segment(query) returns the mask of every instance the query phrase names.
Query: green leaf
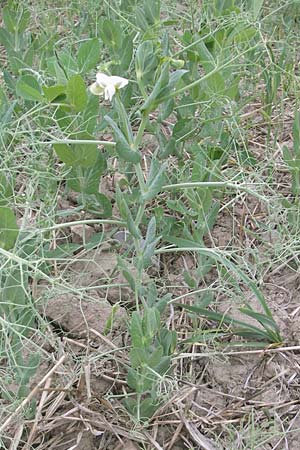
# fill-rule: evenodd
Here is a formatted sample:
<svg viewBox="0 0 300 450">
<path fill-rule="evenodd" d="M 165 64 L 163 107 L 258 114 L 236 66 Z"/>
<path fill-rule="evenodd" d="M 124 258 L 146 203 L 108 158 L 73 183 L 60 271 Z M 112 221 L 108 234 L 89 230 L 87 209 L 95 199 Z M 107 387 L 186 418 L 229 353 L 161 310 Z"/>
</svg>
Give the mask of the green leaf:
<svg viewBox="0 0 300 450">
<path fill-rule="evenodd" d="M 193 121 L 190 120 L 192 119 L 179 119 L 174 126 L 172 132 L 172 136 L 176 141 L 182 139 L 186 140 L 186 138 L 193 129 Z"/>
<path fill-rule="evenodd" d="M 116 51 L 122 47 L 123 38 L 121 29 L 117 22 L 106 19 L 105 19 L 100 23 L 99 32 L 101 37 L 103 41 L 109 49 L 113 49 L 111 50 Z"/>
<path fill-rule="evenodd" d="M 117 124 L 110 116 L 106 115 L 107 116 L 104 116 L 105 121 L 111 126 L 114 132 L 115 137 L 116 141 L 120 143 L 125 147 L 130 145 L 128 141 L 123 133 L 120 129 Z"/>
<path fill-rule="evenodd" d="M 184 69 L 181 69 L 171 72 L 168 85 L 168 90 L 170 90 L 170 91 L 175 88 L 178 82 L 185 74 L 189 72 L 189 71 Z"/>
<path fill-rule="evenodd" d="M 144 314 L 143 321 L 142 319 L 142 324 L 143 334 L 151 341 L 155 336 L 158 332 L 160 325 L 160 316 L 159 311 L 155 308 L 146 308 Z"/>
<path fill-rule="evenodd" d="M 141 239 L 141 234 L 139 229 L 136 225 L 132 217 L 132 215 L 128 206 L 125 199 L 123 198 L 118 205 L 120 214 L 123 219 L 126 223 L 128 230 L 134 238 L 139 239 Z"/>
<path fill-rule="evenodd" d="M 142 104 L 141 110 L 148 114 L 152 111 L 156 109 L 160 102 L 160 98 L 165 89 L 168 85 L 169 81 L 169 64 L 165 63 L 162 67 L 160 76 L 159 77 L 151 93 L 148 97 L 143 105 Z"/>
<path fill-rule="evenodd" d="M 130 388 L 135 392 L 139 392 L 140 387 L 139 384 L 139 375 L 135 370 L 130 368 L 128 371 L 127 378 L 127 383 Z"/>
<path fill-rule="evenodd" d="M 21 363 L 18 371 L 18 375 L 16 376 L 16 380 L 20 386 L 26 386 L 30 380 L 35 374 L 39 365 L 40 361 L 40 354 L 37 352 L 33 353 L 30 353 L 25 362 L 21 356 L 21 361 L 17 361 Z"/>
<path fill-rule="evenodd" d="M 159 341 L 163 348 L 164 354 L 168 356 L 173 354 L 176 348 L 177 342 L 177 334 L 175 330 L 168 330 L 167 328 L 163 328 L 160 333 L 159 340 Z"/>
<path fill-rule="evenodd" d="M 8 275 L 2 282 L 2 288 L 0 292 L 0 313 L 5 315 L 6 320 L 14 324 L 14 327 L 8 331 L 12 338 L 12 342 L 16 342 L 20 337 L 20 335 L 25 335 L 29 331 L 28 327 L 32 326 L 33 314 L 33 310 L 31 305 L 28 301 L 28 275 L 24 268 L 20 269 L 20 267 L 15 268 L 12 266 Z"/>
<path fill-rule="evenodd" d="M 3 9 L 2 11 L 3 19 L 6 29 L 11 33 L 14 33 L 16 29 L 17 25 L 17 20 L 14 10 L 13 12 L 7 4 Z"/>
<path fill-rule="evenodd" d="M 18 79 L 16 86 L 16 93 L 20 96 L 26 100 L 43 102 L 46 100 L 45 99 L 41 93 L 41 89 L 39 84 L 37 80 L 31 75 L 25 75 Z"/>
<path fill-rule="evenodd" d="M 18 19 L 18 23 L 17 28 L 19 33 L 21 34 L 25 31 L 29 24 L 31 15 L 29 10 L 26 9 L 22 11 Z"/>
<path fill-rule="evenodd" d="M 36 48 L 33 42 L 26 50 L 23 57 L 24 67 L 33 67 L 34 65 L 34 59 L 36 52 Z"/>
<path fill-rule="evenodd" d="M 152 265 L 152 257 L 153 257 L 155 252 L 156 246 L 160 240 L 160 237 L 158 237 L 150 244 L 146 246 L 143 245 L 143 251 L 141 256 L 142 262 L 141 260 L 141 264 L 144 269 Z"/>
<path fill-rule="evenodd" d="M 238 32 L 234 33 L 234 41 L 237 43 L 241 43 L 250 41 L 255 35 L 256 35 L 257 31 L 255 27 L 247 27 Z"/>
<path fill-rule="evenodd" d="M 151 368 L 155 368 L 160 362 L 163 356 L 163 347 L 161 346 L 157 346 L 159 347 L 155 348 L 150 357 L 147 354 L 146 357 L 147 357 L 145 363 L 146 361 L 147 366 Z"/>
<path fill-rule="evenodd" d="M 135 20 L 137 25 L 142 31 L 146 31 L 148 27 L 148 25 L 147 20 L 146 20 L 144 11 L 142 8 L 138 8 L 135 12 Z"/>
<path fill-rule="evenodd" d="M 9 32 L 5 29 L 1 27 L 0 28 L 0 42 L 5 48 L 8 52 L 13 52 L 14 50 L 14 44 L 11 36 Z"/>
<path fill-rule="evenodd" d="M 183 276 L 184 280 L 188 287 L 192 289 L 196 289 L 198 285 L 198 281 L 196 281 L 194 277 L 191 275 L 189 271 L 185 270 L 184 269 Z"/>
<path fill-rule="evenodd" d="M 137 402 L 136 398 L 130 397 L 126 397 L 122 402 L 124 405 L 126 409 L 132 416 L 136 416 L 137 410 Z M 128 381 L 128 375 L 127 377 L 127 382 L 130 387 L 130 378 Z M 133 389 L 134 391 L 136 390 L 134 389 Z M 134 381 L 133 382 L 134 384 Z"/>
<path fill-rule="evenodd" d="M 216 68 L 216 63 L 212 55 L 206 46 L 204 42 L 200 42 L 197 47 L 197 49 L 200 59 L 202 65 L 207 75 Z M 208 77 L 206 81 L 206 84 L 214 93 L 221 92 L 225 89 L 225 81 L 219 70 Z"/>
<path fill-rule="evenodd" d="M 43 92 L 47 100 L 50 102 L 54 101 L 55 99 L 63 94 L 65 94 L 66 88 L 66 86 L 64 85 L 55 85 L 50 87 L 44 86 L 42 88 Z"/>
<path fill-rule="evenodd" d="M 293 148 L 296 156 L 297 155 L 299 159 L 300 157 L 300 115 L 298 110 L 295 111 L 295 116 L 293 124 Z"/>
<path fill-rule="evenodd" d="M 126 144 L 118 142 L 115 148 L 117 153 L 120 158 L 127 162 L 134 164 L 138 164 L 141 160 L 141 156 L 139 152 L 137 151 L 132 150 L 132 149 L 126 142 Z"/>
<path fill-rule="evenodd" d="M 148 390 L 150 390 L 153 384 L 153 375 L 151 374 L 146 374 L 144 370 L 135 370 L 131 368 L 128 371 L 127 380 L 128 386 L 132 388 L 136 393 L 143 393 Z"/>
<path fill-rule="evenodd" d="M 151 163 L 149 175 L 146 186 L 146 189 L 142 196 L 143 200 L 147 201 L 153 199 L 160 191 L 162 187 L 166 181 L 166 176 L 165 174 L 167 166 L 166 162 L 162 164 L 157 160 L 153 158 Z"/>
<path fill-rule="evenodd" d="M 11 200 L 12 196 L 13 196 L 13 192 L 11 184 L 8 181 L 5 175 L 1 173 L 0 174 L 0 206 L 7 206 Z"/>
<path fill-rule="evenodd" d="M 252 0 L 252 11 L 254 20 L 257 20 L 258 16 L 259 16 L 264 3 L 264 0 Z"/>
<path fill-rule="evenodd" d="M 105 239 L 103 230 L 102 232 L 96 233 L 93 234 L 90 239 L 84 246 L 84 247 L 86 250 L 90 250 L 100 246 L 104 240 Z"/>
<path fill-rule="evenodd" d="M 72 146 L 78 162 L 77 164 L 84 168 L 93 167 L 96 163 L 98 158 L 99 152 L 97 144 L 87 143 L 73 143 Z M 77 140 L 93 140 L 93 136 L 92 136 L 85 132 L 81 132 L 76 135 Z"/>
<path fill-rule="evenodd" d="M 73 108 L 77 112 L 83 111 L 87 105 L 88 98 L 84 81 L 82 77 L 79 74 L 72 76 L 69 80 L 67 84 L 66 91 L 68 100 Z"/>
<path fill-rule="evenodd" d="M 178 238 L 173 236 L 167 236 L 166 238 L 167 242 L 169 242 L 179 247 L 180 248 L 185 248 L 183 247 L 190 248 L 198 248 L 199 246 L 199 242 L 194 241 L 182 238 Z"/>
<path fill-rule="evenodd" d="M 99 116 L 99 100 L 97 96 L 91 95 L 89 97 L 87 106 L 83 113 L 82 124 L 83 129 L 84 129 L 89 133 L 93 134 L 95 130 L 97 124 L 97 120 Z"/>
<path fill-rule="evenodd" d="M 100 43 L 98 38 L 93 38 L 82 43 L 79 48 L 77 59 L 79 70 L 82 74 L 86 73 L 90 70 L 96 67 L 97 63 L 99 62 L 100 54 Z"/>
<path fill-rule="evenodd" d="M 123 40 L 123 44 L 119 51 L 120 61 L 121 70 L 124 71 L 128 70 L 129 67 L 132 60 L 133 50 L 133 36 L 131 35 L 127 35 Z"/>
<path fill-rule="evenodd" d="M 131 349 L 130 354 L 130 360 L 132 368 L 134 368 L 134 369 L 147 364 L 148 360 L 148 355 L 144 348 L 141 348 L 135 347 Z"/>
<path fill-rule="evenodd" d="M 121 130 L 126 140 L 130 145 L 133 144 L 134 139 L 130 121 L 126 110 L 123 103 L 118 96 L 116 97 L 115 106 L 116 110 L 118 114 L 118 121 L 120 125 Z"/>
<path fill-rule="evenodd" d="M 62 161 L 68 166 L 75 167 L 79 167 L 86 168 L 94 166 L 97 162 L 99 152 L 97 144 L 77 142 L 70 145 L 66 144 L 54 144 L 53 146 L 57 154 Z M 79 140 L 93 140 L 93 136 L 92 136 L 87 133 L 83 132 L 77 134 L 74 138 Z"/>
<path fill-rule="evenodd" d="M 206 73 L 207 72 L 208 73 L 214 69 L 216 65 L 215 61 L 211 53 L 208 49 L 206 45 L 203 41 L 202 41 L 198 43 L 197 47 L 197 51 L 200 58 L 200 61 Z"/>
<path fill-rule="evenodd" d="M 277 332 L 281 332 L 278 326 L 274 320 L 264 314 L 256 312 L 249 308 L 239 308 L 240 312 L 248 316 L 253 318 L 258 322 L 265 328 L 271 327 L 270 328 Z"/>
<path fill-rule="evenodd" d="M 148 225 L 145 240 L 145 246 L 149 245 L 155 240 L 156 234 L 156 219 L 154 215 L 150 220 Z"/>
<path fill-rule="evenodd" d="M 149 76 L 153 76 L 153 72 L 154 72 L 157 66 L 158 61 L 154 49 L 153 42 L 149 40 L 146 40 L 139 45 L 136 52 L 135 59 L 135 67 L 138 84 L 142 80 L 143 86 L 148 80 Z"/>
<path fill-rule="evenodd" d="M 74 255 L 75 254 L 73 253 L 83 246 L 81 244 L 69 243 L 65 244 L 59 245 L 54 249 L 50 249 L 52 250 L 47 249 L 47 248 L 43 250 L 43 256 L 46 258 L 56 259 L 57 258 L 68 258 Z"/>
<path fill-rule="evenodd" d="M 84 168 L 80 167 L 79 169 L 75 167 L 68 174 L 67 183 L 70 188 L 74 191 L 84 193 L 88 195 L 95 194 L 99 192 L 99 188 L 100 178 L 104 171 L 106 167 L 106 162 L 100 152 L 98 152 L 97 159 L 94 165 L 90 166 L 92 167 Z"/>
<path fill-rule="evenodd" d="M 160 0 L 154 0 L 148 1 L 150 0 L 145 0 L 144 3 L 144 8 L 143 8 L 146 19 L 148 23 L 148 24 L 153 25 L 159 22 L 160 20 L 160 8 L 161 4 Z"/>
<path fill-rule="evenodd" d="M 140 419 L 142 420 L 146 420 L 152 417 L 153 415 L 159 407 L 160 405 L 159 403 L 153 402 L 152 398 L 150 397 L 143 399 L 142 402 L 140 404 L 140 410 L 139 408 L 140 414 Z"/>
<path fill-rule="evenodd" d="M 171 137 L 168 141 L 162 140 L 161 140 L 160 144 L 160 148 L 161 152 L 159 155 L 159 159 L 166 159 L 171 155 L 177 155 L 177 143 L 175 138 L 173 137 Z"/>
<path fill-rule="evenodd" d="M 7 315 L 11 320 L 14 315 L 17 321 L 17 314 L 20 310 L 17 306 L 22 306 L 26 305 L 26 292 L 23 286 L 24 282 L 26 285 L 26 274 L 22 279 L 22 275 L 19 269 L 12 269 L 7 277 L 5 277 L 5 281 L 2 286 L 0 297 L 0 310 L 2 309 Z"/>
<path fill-rule="evenodd" d="M 6 207 L 0 207 L 0 245 L 3 249 L 7 250 L 11 249 L 14 245 L 19 233 L 18 227 L 15 216 L 13 212 L 10 208 Z"/>
<path fill-rule="evenodd" d="M 175 106 L 175 102 L 173 98 L 170 98 L 170 99 L 162 103 L 160 106 L 159 114 L 158 119 L 159 122 L 163 122 L 165 120 L 170 116 L 173 111 Z M 180 111 L 181 113 L 181 108 Z"/>
<path fill-rule="evenodd" d="M 239 335 L 242 333 L 250 333 L 258 338 L 268 340 L 272 342 L 272 340 L 267 332 L 261 329 L 246 322 L 238 320 L 232 318 L 226 314 L 217 313 L 197 306 L 179 304 L 177 305 L 191 312 L 199 313 L 198 314 L 205 317 L 210 320 L 216 321 L 220 323 L 225 323 L 234 327 L 234 333 Z"/>
<path fill-rule="evenodd" d="M 104 218 L 108 218 L 112 216 L 112 207 L 111 202 L 105 195 L 98 192 L 90 195 L 84 195 L 81 197 L 83 205 L 83 208 L 87 210 L 89 212 L 96 215 L 98 217 Z"/>
<path fill-rule="evenodd" d="M 292 153 L 286 145 L 284 145 L 282 150 L 283 154 L 283 159 L 284 161 L 288 166 L 291 170 L 296 169 L 300 169 L 300 158 L 297 158 L 296 155 L 292 154 Z"/>
<path fill-rule="evenodd" d="M 56 56 L 54 56 L 47 59 L 47 67 L 49 72 L 56 80 L 58 84 L 63 84 L 67 82 L 67 79 L 65 71 L 62 68 L 58 62 Z"/>
<path fill-rule="evenodd" d="M 170 367 L 170 364 L 171 360 L 170 356 L 163 356 L 158 364 L 154 368 L 157 373 L 161 375 L 165 375 L 168 371 Z"/>
<path fill-rule="evenodd" d="M 135 311 L 132 315 L 130 325 L 130 333 L 132 341 L 132 345 L 136 348 L 143 348 L 144 346 L 144 334 L 142 326 L 142 319 L 139 313 Z"/>
<path fill-rule="evenodd" d="M 73 57 L 69 50 L 64 50 L 59 52 L 58 57 L 60 64 L 69 77 L 79 72 L 77 62 Z"/>
<path fill-rule="evenodd" d="M 118 257 L 118 265 L 120 268 L 124 277 L 128 283 L 133 292 L 136 290 L 136 283 L 135 274 L 132 273 L 129 269 L 128 263 L 119 256 Z"/>
<path fill-rule="evenodd" d="M 69 145 L 65 144 L 53 144 L 53 146 L 57 155 L 61 161 L 65 163 L 68 166 L 76 166 L 75 156 L 73 151 Z"/>
<path fill-rule="evenodd" d="M 153 216 L 150 221 L 148 225 L 146 236 L 142 246 L 142 264 L 143 268 L 149 267 L 152 262 L 152 258 L 154 255 L 155 249 L 158 242 L 159 242 L 160 238 L 155 236 L 156 232 L 156 220 L 155 216 Z"/>
<path fill-rule="evenodd" d="M 155 99 L 155 105 L 157 106 L 163 101 L 165 102 L 171 94 L 179 80 L 189 71 L 182 69 L 181 70 L 177 70 L 173 72 L 170 74 L 168 83 L 161 90 L 158 94 Z M 167 65 L 169 64 L 168 62 Z"/>
</svg>

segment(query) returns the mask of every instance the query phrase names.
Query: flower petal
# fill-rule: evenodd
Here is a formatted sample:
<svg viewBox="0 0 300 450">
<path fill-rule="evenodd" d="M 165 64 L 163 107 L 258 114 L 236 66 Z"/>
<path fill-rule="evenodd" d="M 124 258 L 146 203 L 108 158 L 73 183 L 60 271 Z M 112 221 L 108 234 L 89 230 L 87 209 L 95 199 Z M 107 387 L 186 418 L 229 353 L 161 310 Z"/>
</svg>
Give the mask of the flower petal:
<svg viewBox="0 0 300 450">
<path fill-rule="evenodd" d="M 111 101 L 116 91 L 114 84 L 111 83 L 107 85 L 105 89 L 105 99 Z"/>
<path fill-rule="evenodd" d="M 101 86 L 96 82 L 94 82 L 89 88 L 91 93 L 95 95 L 103 95 L 104 91 L 104 88 Z"/>
<path fill-rule="evenodd" d="M 99 72 L 96 75 L 96 79 L 98 84 L 104 88 L 110 83 L 111 83 L 110 79 L 112 78 L 107 75 L 103 73 Z"/>
<path fill-rule="evenodd" d="M 128 84 L 128 80 L 122 77 L 116 76 L 111 76 L 110 78 L 113 83 L 115 87 L 119 88 L 119 89 L 124 87 Z"/>
</svg>

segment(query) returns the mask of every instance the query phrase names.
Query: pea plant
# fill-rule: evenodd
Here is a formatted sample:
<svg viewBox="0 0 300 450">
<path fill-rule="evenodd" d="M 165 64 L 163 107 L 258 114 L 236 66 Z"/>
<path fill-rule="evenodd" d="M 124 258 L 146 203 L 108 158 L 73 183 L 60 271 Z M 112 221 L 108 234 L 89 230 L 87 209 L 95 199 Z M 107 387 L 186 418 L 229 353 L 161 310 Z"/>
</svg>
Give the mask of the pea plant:
<svg viewBox="0 0 300 450">
<path fill-rule="evenodd" d="M 123 405 L 139 421 L 148 420 L 162 403 L 158 391 L 172 373 L 172 356 L 181 350 L 177 334 L 164 324 L 170 298 L 159 294 L 154 286 L 144 284 L 144 275 L 156 256 L 168 253 L 195 252 L 197 264 L 195 275 L 184 273 L 188 287 L 195 288 L 214 266 L 221 266 L 241 283 L 245 283 L 258 298 L 263 312 L 255 312 L 249 305 L 241 310 L 246 321 L 234 321 L 230 316 L 213 312 L 207 303 L 201 306 L 177 305 L 221 325 L 232 325 L 234 333 L 243 337 L 271 342 L 281 342 L 280 333 L 263 296 L 254 283 L 235 263 L 230 256 L 207 248 L 204 240 L 216 222 L 224 190 L 233 190 L 239 187 L 237 183 L 224 180 L 222 168 L 229 158 L 229 150 L 238 138 L 231 131 L 226 114 L 241 95 L 239 85 L 242 75 L 237 62 L 242 58 L 255 59 L 259 38 L 255 25 L 244 20 L 235 28 L 230 15 L 242 13 L 240 2 L 211 2 L 214 6 L 208 5 L 199 31 L 189 30 L 175 38 L 167 32 L 168 22 L 161 19 L 161 5 L 159 0 L 140 2 L 121 2 L 121 11 L 126 20 L 120 20 L 113 8 L 108 18 L 101 19 L 98 36 L 91 36 L 71 46 L 56 46 L 55 42 L 28 30 L 29 12 L 13 5 L 5 7 L 0 37 L 8 55 L 8 66 L 4 72 L 5 87 L 1 88 L 0 107 L 1 145 L 8 145 L 21 139 L 9 129 L 10 119 L 29 113 L 33 134 L 39 129 L 49 165 L 59 165 L 64 181 L 59 187 L 64 195 L 71 191 L 76 193 L 77 211 L 83 211 L 95 218 L 125 227 L 128 232 L 134 271 L 128 264 L 125 256 L 118 256 L 118 265 L 133 293 L 132 311 L 128 326 L 131 342 L 127 375 L 128 393 Z M 9 323 L 16 341 L 10 348 L 18 350 L 23 334 L 34 328 L 34 307 L 27 289 L 34 266 L 35 255 L 26 231 L 26 224 L 20 225 L 13 180 L 3 170 L 0 174 L 0 247 L 1 263 L 8 270 L 1 275 L 1 321 Z M 111 168 L 108 161 L 114 158 L 123 177 L 112 199 L 98 190 L 101 180 Z M 293 175 L 293 189 L 298 192 L 297 161 L 290 162 L 290 153 L 285 149 L 285 157 Z M 223 17 L 221 28 L 209 29 L 206 22 L 210 16 Z M 28 370 L 21 383 L 23 389 L 37 362 L 35 355 L 27 364 Z M 150 133 L 157 143 L 151 157 L 147 157 L 147 137 Z M 254 22 L 258 16 L 262 3 L 255 1 L 249 10 Z M 249 317 L 256 320 L 258 327 L 246 324 Z M 14 100 L 9 105 L 5 90 Z M 41 44 L 43 49 L 36 60 L 36 53 Z M 41 268 L 41 278 L 46 275 Z"/>
</svg>

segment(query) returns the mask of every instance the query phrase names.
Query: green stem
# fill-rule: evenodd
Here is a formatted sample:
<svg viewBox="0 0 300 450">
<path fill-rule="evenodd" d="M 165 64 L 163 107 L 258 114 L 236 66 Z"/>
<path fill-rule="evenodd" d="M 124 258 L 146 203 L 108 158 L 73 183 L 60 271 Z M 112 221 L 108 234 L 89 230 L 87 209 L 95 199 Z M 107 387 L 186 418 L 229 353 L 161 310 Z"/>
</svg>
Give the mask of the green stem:
<svg viewBox="0 0 300 450">
<path fill-rule="evenodd" d="M 53 139 L 55 140 L 45 141 L 39 141 L 36 143 L 43 144 L 94 144 L 101 145 L 110 146 L 112 147 L 116 145 L 116 142 L 112 141 L 93 140 L 89 139 Z"/>
<path fill-rule="evenodd" d="M 118 106 L 119 118 L 123 121 L 123 127 L 126 132 L 126 138 L 130 146 L 135 152 L 139 152 L 139 148 L 141 144 L 147 122 L 147 115 L 143 115 L 137 132 L 134 139 L 132 135 L 132 131 L 128 116 L 119 96 L 117 92 L 116 97 L 117 106 Z M 141 165 L 142 164 L 138 163 L 134 165 L 134 166 L 142 199 L 146 189 L 146 185 Z M 140 289 L 142 282 L 142 270 L 140 266 L 142 265 L 138 264 L 139 269 L 136 277 L 135 290 L 135 296 L 136 310 L 139 311 L 139 295 Z M 135 221 L 136 226 L 139 227 L 144 213 L 145 207 L 145 200 L 139 206 L 139 207 Z M 137 261 L 141 259 L 141 243 L 139 239 L 134 239 L 134 244 Z"/>
<path fill-rule="evenodd" d="M 141 143 L 146 126 L 147 122 L 147 116 L 143 116 L 138 131 L 134 140 L 134 150 L 137 152 Z M 140 163 L 136 164 L 135 163 L 135 168 L 136 174 L 139 184 L 139 185 L 142 195 L 145 191 L 145 183 L 142 169 Z M 136 224 L 139 225 L 140 221 Z"/>
<path fill-rule="evenodd" d="M 138 152 L 143 136 L 146 127 L 147 121 L 147 116 L 143 115 L 139 128 L 134 140 L 134 150 Z M 140 189 L 141 194 L 143 195 L 146 188 L 142 169 L 140 163 L 135 164 L 135 169 Z M 139 270 L 136 288 L 135 291 L 135 296 L 136 310 L 139 311 L 139 292 L 141 284 L 142 276 L 142 272 L 143 271 Z M 136 226 L 139 227 L 144 213 L 145 207 L 145 203 L 143 200 L 143 203 L 139 205 L 139 207 L 135 221 Z M 141 251 L 141 246 L 140 241 L 135 239 L 134 242 L 136 254 L 139 259 Z M 139 410 L 138 413 L 139 416 Z"/>
<path fill-rule="evenodd" d="M 140 146 L 144 131 L 145 131 L 146 126 L 148 118 L 147 116 L 143 115 L 139 128 L 134 141 L 134 147 L 137 152 L 139 146 Z"/>
<path fill-rule="evenodd" d="M 229 188 L 238 190 L 243 191 L 265 202 L 265 197 L 254 191 L 249 188 L 249 185 L 237 183 L 227 182 L 215 182 L 186 182 L 174 184 L 166 185 L 162 187 L 162 190 L 169 190 L 184 189 L 207 188 Z"/>
<path fill-rule="evenodd" d="M 85 219 L 87 220 L 72 221 L 54 225 L 46 228 L 42 228 L 35 230 L 40 233 L 43 232 L 53 231 L 54 230 L 73 226 L 78 225 L 90 225 L 94 224 L 105 225 L 105 224 L 116 225 L 123 227 L 125 226 L 125 222 L 120 220 L 108 219 Z"/>
</svg>

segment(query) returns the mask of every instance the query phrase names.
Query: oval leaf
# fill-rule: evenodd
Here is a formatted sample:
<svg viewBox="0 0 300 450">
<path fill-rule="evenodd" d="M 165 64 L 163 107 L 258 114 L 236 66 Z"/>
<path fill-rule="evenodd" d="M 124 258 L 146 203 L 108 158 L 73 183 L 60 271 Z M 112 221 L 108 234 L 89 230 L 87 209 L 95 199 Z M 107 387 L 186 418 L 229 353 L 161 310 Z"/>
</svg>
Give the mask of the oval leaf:
<svg viewBox="0 0 300 450">
<path fill-rule="evenodd" d="M 18 235 L 18 228 L 15 215 L 11 209 L 7 207 L 0 207 L 0 247 L 6 250 L 11 249 L 14 245 Z"/>
<path fill-rule="evenodd" d="M 98 39 L 94 38 L 84 42 L 81 45 L 78 52 L 78 56 L 77 60 L 80 72 L 84 74 L 95 67 L 99 61 L 100 53 L 100 44 Z"/>
<path fill-rule="evenodd" d="M 88 98 L 84 81 L 81 76 L 78 74 L 71 77 L 68 81 L 66 91 L 68 100 L 74 110 L 77 112 L 83 111 L 87 105 Z"/>
<path fill-rule="evenodd" d="M 141 161 L 141 157 L 140 153 L 131 149 L 130 146 L 123 143 L 117 143 L 116 147 L 116 151 L 119 157 L 125 161 L 130 163 L 137 164 Z"/>
<path fill-rule="evenodd" d="M 24 75 L 17 81 L 16 88 L 17 95 L 18 95 L 25 99 L 25 100 L 36 101 L 44 102 L 45 99 L 41 93 L 41 89 L 39 84 L 38 82 L 33 76 L 29 75 Z"/>
</svg>

